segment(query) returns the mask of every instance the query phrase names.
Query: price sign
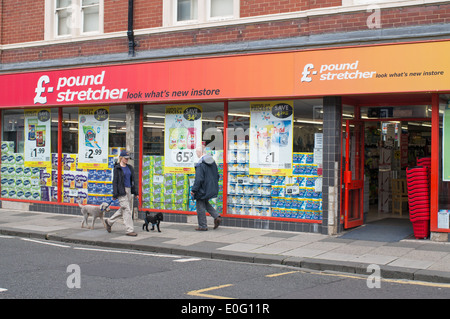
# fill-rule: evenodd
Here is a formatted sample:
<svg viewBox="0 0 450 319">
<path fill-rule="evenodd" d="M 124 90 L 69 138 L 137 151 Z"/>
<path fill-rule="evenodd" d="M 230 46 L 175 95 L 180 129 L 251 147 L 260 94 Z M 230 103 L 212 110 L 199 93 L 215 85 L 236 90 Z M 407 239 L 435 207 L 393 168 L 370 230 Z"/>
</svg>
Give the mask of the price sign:
<svg viewBox="0 0 450 319">
<path fill-rule="evenodd" d="M 44 147 L 40 147 L 38 148 L 33 148 L 31 151 L 30 157 L 33 159 L 37 159 L 38 158 L 42 155 L 45 154 L 45 149 Z"/>
<path fill-rule="evenodd" d="M 50 109 L 36 109 L 34 110 L 24 110 L 24 117 L 25 121 L 24 126 L 25 135 L 24 156 L 24 161 L 26 166 L 33 167 L 51 167 L 51 113 Z"/>
<path fill-rule="evenodd" d="M 194 155 L 194 151 L 180 151 L 178 152 L 172 152 L 172 161 L 175 163 L 188 163 L 192 162 L 192 159 Z"/>
<path fill-rule="evenodd" d="M 250 110 L 251 114 L 250 121 L 249 152 L 249 171 L 251 175 L 288 175 L 292 174 L 293 125 L 293 101 L 282 101 L 280 102 L 255 102 L 250 104 Z"/>
<path fill-rule="evenodd" d="M 109 144 L 108 140 L 109 134 L 109 107 L 80 107 L 78 117 L 79 121 L 78 160 L 78 167 L 85 169 L 107 169 L 108 165 L 108 148 Z"/>
<path fill-rule="evenodd" d="M 196 154 L 196 147 L 201 144 L 202 127 L 201 126 L 202 110 L 201 106 L 195 105 L 189 105 L 185 106 L 170 106 L 166 107 L 165 126 L 165 166 L 164 173 L 178 173 L 195 174 L 194 164 L 199 160 Z"/>
</svg>

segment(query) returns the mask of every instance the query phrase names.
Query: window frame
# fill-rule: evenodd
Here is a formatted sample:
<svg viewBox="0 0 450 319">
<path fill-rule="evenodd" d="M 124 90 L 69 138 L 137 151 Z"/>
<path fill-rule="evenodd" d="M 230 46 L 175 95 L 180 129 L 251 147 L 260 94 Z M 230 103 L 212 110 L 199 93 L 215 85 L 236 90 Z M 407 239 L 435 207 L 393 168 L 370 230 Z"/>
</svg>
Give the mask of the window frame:
<svg viewBox="0 0 450 319">
<path fill-rule="evenodd" d="M 73 22 L 74 17 L 73 12 L 72 6 L 73 8 L 73 3 L 72 3 L 68 6 L 64 7 L 60 7 L 58 8 L 56 4 L 58 0 L 54 0 L 54 12 L 53 16 L 54 20 L 54 33 L 55 37 L 61 37 L 70 36 L 73 32 L 73 28 L 71 25 L 68 34 L 59 34 L 59 13 L 65 11 L 67 11 L 70 18 Z"/>
<path fill-rule="evenodd" d="M 233 0 L 233 14 L 231 15 L 216 17 L 211 17 L 211 0 L 197 0 L 197 18 L 189 20 L 178 21 L 178 0 L 164 0 L 163 5 L 163 26 L 179 26 L 197 24 L 202 24 L 211 22 L 222 21 L 227 20 L 238 19 L 240 15 L 240 0 Z"/>
<path fill-rule="evenodd" d="M 96 34 L 100 32 L 101 12 L 100 7 L 101 7 L 100 3 L 104 1 L 102 0 L 98 0 L 98 3 L 96 4 L 83 5 L 83 0 L 79 0 L 81 1 L 80 10 L 81 11 L 80 13 L 81 21 L 80 26 L 81 34 L 92 34 L 90 33 Z M 93 7 L 98 7 L 98 30 L 96 31 L 84 31 L 84 28 L 85 14 L 84 10 L 88 8 L 95 8 Z"/>
<path fill-rule="evenodd" d="M 104 33 L 104 0 L 98 0 L 98 4 L 82 5 L 83 0 L 72 0 L 72 4 L 68 7 L 58 8 L 56 6 L 56 0 L 45 0 L 45 40 L 50 40 L 55 39 L 55 40 L 90 36 L 95 35 L 99 35 Z M 98 5 L 98 20 L 99 18 L 98 26 L 98 30 L 94 31 L 84 31 L 84 16 L 83 9 L 94 7 Z M 70 33 L 61 35 L 58 34 L 58 12 L 62 10 L 70 10 L 72 24 L 70 29 Z"/>
<path fill-rule="evenodd" d="M 229 15 L 214 17 L 211 16 L 212 6 L 211 2 L 214 0 L 207 0 L 207 4 L 206 5 L 207 9 L 206 14 L 208 21 L 217 21 L 231 19 L 236 18 L 236 7 L 239 6 L 239 1 L 233 0 L 229 0 L 232 1 L 232 9 L 233 13 L 230 15 Z"/>
</svg>

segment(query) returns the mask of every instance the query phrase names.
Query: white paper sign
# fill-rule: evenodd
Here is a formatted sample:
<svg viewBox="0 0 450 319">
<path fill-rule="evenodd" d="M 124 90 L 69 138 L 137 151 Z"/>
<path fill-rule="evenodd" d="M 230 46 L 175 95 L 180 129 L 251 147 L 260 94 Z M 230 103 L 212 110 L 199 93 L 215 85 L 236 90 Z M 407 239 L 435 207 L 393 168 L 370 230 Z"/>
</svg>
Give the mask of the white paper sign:
<svg viewBox="0 0 450 319">
<path fill-rule="evenodd" d="M 24 162 L 26 166 L 41 167 L 51 167 L 51 113 L 49 109 L 35 109 L 33 110 L 24 110 L 24 117 L 25 121 L 24 126 L 25 140 L 24 149 Z"/>
<path fill-rule="evenodd" d="M 439 211 L 438 212 L 438 228 L 443 229 L 449 229 L 449 211 L 447 210 L 441 210 Z"/>
<path fill-rule="evenodd" d="M 108 169 L 108 163 L 109 131 L 109 107 L 105 107 L 87 107 L 79 108 L 79 127 L 78 158 L 78 168 L 93 169 Z"/>
<path fill-rule="evenodd" d="M 250 111 L 251 115 L 250 122 L 249 151 L 249 157 L 250 163 L 249 171 L 251 175 L 292 175 L 293 139 L 293 101 L 274 102 L 270 102 L 254 102 L 250 104 Z"/>
<path fill-rule="evenodd" d="M 198 105 L 184 105 L 180 106 L 170 106 L 166 107 L 165 127 L 164 158 L 165 164 L 164 173 L 176 173 L 195 174 L 195 164 L 199 159 L 196 154 L 196 147 L 201 145 L 202 131 L 202 108 Z"/>
</svg>

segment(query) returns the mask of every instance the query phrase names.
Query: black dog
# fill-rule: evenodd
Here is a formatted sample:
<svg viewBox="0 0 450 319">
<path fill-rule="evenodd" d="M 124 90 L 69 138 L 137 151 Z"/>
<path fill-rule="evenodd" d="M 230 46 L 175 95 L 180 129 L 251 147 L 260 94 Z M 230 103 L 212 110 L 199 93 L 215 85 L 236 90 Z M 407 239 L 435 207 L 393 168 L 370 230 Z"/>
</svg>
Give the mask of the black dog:
<svg viewBox="0 0 450 319">
<path fill-rule="evenodd" d="M 152 224 L 152 228 L 151 229 L 153 232 L 155 224 L 157 226 L 158 232 L 162 232 L 160 230 L 160 222 L 163 221 L 163 214 L 160 212 L 155 215 L 150 215 L 150 213 L 146 212 L 146 217 L 144 218 L 144 222 L 145 222 L 142 227 L 143 231 L 145 226 L 147 232 L 148 231 L 150 230 L 148 228 L 149 224 Z"/>
</svg>

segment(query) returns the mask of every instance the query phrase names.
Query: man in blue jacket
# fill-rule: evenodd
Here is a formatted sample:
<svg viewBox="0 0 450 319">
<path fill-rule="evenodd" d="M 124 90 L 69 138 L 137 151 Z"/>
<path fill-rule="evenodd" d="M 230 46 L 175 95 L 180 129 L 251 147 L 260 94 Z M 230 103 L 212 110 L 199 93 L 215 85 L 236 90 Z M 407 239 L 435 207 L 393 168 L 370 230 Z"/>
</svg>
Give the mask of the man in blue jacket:
<svg viewBox="0 0 450 319">
<path fill-rule="evenodd" d="M 204 231 L 208 230 L 206 216 L 206 210 L 214 219 L 214 229 L 216 229 L 220 224 L 222 220 L 220 216 L 214 208 L 209 202 L 210 199 L 217 197 L 219 188 L 218 184 L 219 176 L 217 166 L 212 156 L 206 153 L 204 145 L 197 147 L 196 151 L 197 155 L 200 159 L 195 165 L 195 179 L 194 184 L 191 189 L 191 195 L 196 201 L 196 205 L 199 227 L 195 229 L 199 231 Z"/>
</svg>

